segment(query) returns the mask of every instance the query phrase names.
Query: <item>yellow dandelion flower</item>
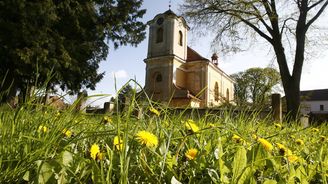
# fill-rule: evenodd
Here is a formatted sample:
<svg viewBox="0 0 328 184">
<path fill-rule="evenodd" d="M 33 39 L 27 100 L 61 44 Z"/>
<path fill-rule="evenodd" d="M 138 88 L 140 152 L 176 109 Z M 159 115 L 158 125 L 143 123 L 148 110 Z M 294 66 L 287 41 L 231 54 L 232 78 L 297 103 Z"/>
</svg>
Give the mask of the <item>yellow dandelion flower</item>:
<svg viewBox="0 0 328 184">
<path fill-rule="evenodd" d="M 45 133 L 49 130 L 48 129 L 46 126 L 40 125 L 38 129 L 38 132 L 42 133 L 41 132 Z"/>
<path fill-rule="evenodd" d="M 153 134 L 149 132 L 145 131 L 139 131 L 136 135 L 137 137 L 136 138 L 140 144 L 146 145 L 149 148 L 157 147 L 158 143 L 158 138 Z"/>
<path fill-rule="evenodd" d="M 62 132 L 65 136 L 66 137 L 70 138 L 70 136 L 71 138 L 73 134 L 72 131 L 69 130 L 65 128 Z"/>
<path fill-rule="evenodd" d="M 199 131 L 199 127 L 192 121 L 194 120 L 187 120 L 187 123 L 186 121 L 185 126 L 187 130 L 193 132 L 191 133 L 195 133 Z"/>
<path fill-rule="evenodd" d="M 241 143 L 245 140 L 243 139 L 239 136 L 235 134 L 231 137 L 233 138 L 231 139 L 237 143 Z"/>
<path fill-rule="evenodd" d="M 100 149 L 98 145 L 97 144 L 93 144 L 90 149 L 90 155 L 92 159 L 96 160 L 97 156 L 100 152 Z"/>
<path fill-rule="evenodd" d="M 187 150 L 185 154 L 185 156 L 186 156 L 188 160 L 192 160 L 196 158 L 198 151 L 198 150 L 194 148 L 190 148 L 192 149 Z"/>
<path fill-rule="evenodd" d="M 295 143 L 296 141 L 296 144 L 303 146 L 301 145 L 304 145 L 304 141 L 300 139 L 296 139 Z"/>
<path fill-rule="evenodd" d="M 291 156 L 287 156 L 288 161 L 291 163 L 292 163 L 296 162 L 299 158 L 295 155 L 289 155 Z"/>
<path fill-rule="evenodd" d="M 114 145 L 117 150 L 122 150 L 123 148 L 123 141 L 119 136 L 115 136 L 113 142 Z"/>
<path fill-rule="evenodd" d="M 274 126 L 277 128 L 281 129 L 282 127 L 283 126 L 279 123 L 274 123 Z"/>
<path fill-rule="evenodd" d="M 323 143 L 326 139 L 326 137 L 322 135 L 321 134 L 320 139 Z"/>
<path fill-rule="evenodd" d="M 152 107 L 150 107 L 149 111 L 158 116 L 160 116 L 160 112 L 154 108 Z"/>
<path fill-rule="evenodd" d="M 278 143 L 276 143 L 277 146 L 279 150 L 280 155 L 286 156 L 287 155 L 292 155 L 292 151 L 290 150 L 282 144 Z"/>
<path fill-rule="evenodd" d="M 317 128 L 312 128 L 312 130 L 311 128 L 312 132 L 319 132 L 319 129 Z"/>
<path fill-rule="evenodd" d="M 258 138 L 258 142 L 263 146 L 266 151 L 272 151 L 273 147 L 273 146 L 270 142 L 263 138 Z"/>
<path fill-rule="evenodd" d="M 105 153 L 101 152 L 102 153 L 98 153 L 96 157 L 97 160 L 104 160 L 105 158 Z"/>
<path fill-rule="evenodd" d="M 104 116 L 103 119 L 103 123 L 106 124 L 111 124 L 112 123 L 112 119 L 110 117 L 106 116 Z"/>
</svg>

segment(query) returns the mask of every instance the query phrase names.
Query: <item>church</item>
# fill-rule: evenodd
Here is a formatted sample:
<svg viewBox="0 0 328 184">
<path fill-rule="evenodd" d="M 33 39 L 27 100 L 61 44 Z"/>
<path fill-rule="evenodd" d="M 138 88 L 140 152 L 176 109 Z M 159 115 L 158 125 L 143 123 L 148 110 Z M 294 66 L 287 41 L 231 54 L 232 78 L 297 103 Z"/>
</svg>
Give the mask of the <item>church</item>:
<svg viewBox="0 0 328 184">
<path fill-rule="evenodd" d="M 147 57 L 144 61 L 146 64 L 145 90 L 147 94 L 152 100 L 166 104 L 171 107 L 185 107 L 202 108 L 215 107 L 227 102 L 232 103 L 234 99 L 234 80 L 218 67 L 218 56 L 215 54 L 209 59 L 203 57 L 187 45 L 187 35 L 189 28 L 184 18 L 176 15 L 173 11 L 169 10 L 165 12 L 157 15 L 153 19 L 148 22 L 149 30 L 148 52 Z"/>
</svg>

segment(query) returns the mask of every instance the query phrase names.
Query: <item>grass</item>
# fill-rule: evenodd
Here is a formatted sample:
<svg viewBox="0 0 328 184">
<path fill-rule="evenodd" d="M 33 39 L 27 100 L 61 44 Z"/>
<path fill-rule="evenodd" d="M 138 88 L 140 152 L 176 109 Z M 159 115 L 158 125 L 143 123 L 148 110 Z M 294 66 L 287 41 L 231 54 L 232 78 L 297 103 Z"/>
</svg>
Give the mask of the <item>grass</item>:
<svg viewBox="0 0 328 184">
<path fill-rule="evenodd" d="M 61 112 L 42 106 L 32 106 L 27 104 L 13 111 L 9 109 L 0 111 L 0 183 L 133 183 L 267 183 L 327 183 L 328 171 L 328 159 L 327 142 L 328 128 L 326 123 L 316 127 L 304 128 L 297 124 L 274 124 L 269 118 L 259 119 L 256 114 L 252 115 L 227 113 L 220 117 L 210 114 L 195 118 L 188 118 L 182 114 L 173 114 L 165 108 L 150 104 L 144 109 L 145 115 L 138 118 L 134 115 L 134 110 L 141 107 L 132 97 L 132 102 L 125 112 L 117 115 L 95 115 L 76 113 L 69 109 Z M 95 144 L 100 148 L 91 151 L 95 157 L 91 157 L 90 147 Z M 140 131 L 145 131 L 149 133 L 140 135 Z M 279 148 L 279 144 L 285 146 Z M 117 135 L 118 139 L 114 140 Z"/>
</svg>

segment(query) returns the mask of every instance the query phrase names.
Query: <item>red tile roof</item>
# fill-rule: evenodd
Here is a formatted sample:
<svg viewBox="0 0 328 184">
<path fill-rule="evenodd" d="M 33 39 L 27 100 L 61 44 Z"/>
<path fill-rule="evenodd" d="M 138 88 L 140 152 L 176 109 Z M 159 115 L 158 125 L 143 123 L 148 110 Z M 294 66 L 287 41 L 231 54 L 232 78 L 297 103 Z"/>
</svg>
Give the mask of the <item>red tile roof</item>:
<svg viewBox="0 0 328 184">
<path fill-rule="evenodd" d="M 187 58 L 186 62 L 197 61 L 201 60 L 205 60 L 207 61 L 209 60 L 203 57 L 198 53 L 194 50 L 189 47 L 187 47 Z"/>
</svg>

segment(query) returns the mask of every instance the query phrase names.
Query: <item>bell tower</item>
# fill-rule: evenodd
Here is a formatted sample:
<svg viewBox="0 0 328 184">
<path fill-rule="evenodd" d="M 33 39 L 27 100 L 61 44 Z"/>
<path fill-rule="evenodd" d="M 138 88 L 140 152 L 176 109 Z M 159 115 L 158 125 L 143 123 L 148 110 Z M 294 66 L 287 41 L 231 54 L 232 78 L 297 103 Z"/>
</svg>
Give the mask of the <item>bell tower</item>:
<svg viewBox="0 0 328 184">
<path fill-rule="evenodd" d="M 175 13 L 169 10 L 161 14 L 156 15 L 153 19 L 148 22 L 149 28 L 149 34 L 148 51 L 147 58 L 151 58 L 156 57 L 173 55 L 185 61 L 187 57 L 187 32 L 189 28 L 184 18 L 176 15 Z"/>
<path fill-rule="evenodd" d="M 149 30 L 149 37 L 147 58 L 143 61 L 146 63 L 146 77 L 144 89 L 151 98 L 156 101 L 169 102 L 176 89 L 177 68 L 186 63 L 187 55 L 187 32 L 189 28 L 184 18 L 176 15 L 175 13 L 170 10 L 166 11 L 166 12 L 156 15 L 153 19 L 148 22 Z"/>
</svg>

